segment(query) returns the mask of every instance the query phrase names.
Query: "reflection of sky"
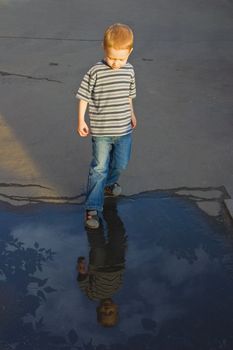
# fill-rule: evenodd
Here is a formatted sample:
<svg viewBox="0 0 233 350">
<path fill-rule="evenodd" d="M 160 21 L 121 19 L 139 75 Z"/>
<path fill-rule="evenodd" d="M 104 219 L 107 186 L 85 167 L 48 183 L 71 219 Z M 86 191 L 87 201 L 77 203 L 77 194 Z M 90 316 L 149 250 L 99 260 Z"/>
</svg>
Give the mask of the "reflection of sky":
<svg viewBox="0 0 233 350">
<path fill-rule="evenodd" d="M 112 329 L 104 329 L 96 324 L 96 302 L 90 301 L 81 293 L 76 282 L 75 268 L 77 257 L 81 255 L 88 257 L 89 252 L 86 233 L 83 227 L 83 214 L 80 206 L 57 206 L 47 205 L 30 208 L 26 210 L 16 209 L 11 213 L 11 233 L 27 246 L 32 247 L 36 241 L 41 247 L 50 248 L 55 252 L 54 261 L 47 263 L 37 275 L 48 279 L 48 285 L 58 291 L 47 295 L 47 301 L 37 309 L 36 318 L 43 316 L 46 328 L 54 334 L 65 335 L 72 329 L 76 330 L 82 340 L 93 338 L 95 344 L 102 343 L 106 344 L 119 340 L 123 342 L 129 337 L 143 332 L 142 319 L 150 319 L 156 321 L 160 327 L 169 320 L 184 317 L 188 317 L 190 304 L 199 306 L 201 298 L 207 298 L 205 279 L 212 283 L 220 278 L 224 251 L 224 244 L 219 245 L 219 237 L 224 228 L 199 210 L 195 205 L 181 199 L 173 198 L 158 198 L 142 197 L 136 200 L 123 199 L 119 201 L 118 208 L 119 215 L 124 224 L 128 238 L 128 249 L 126 255 L 126 267 L 123 286 L 113 298 L 120 306 L 120 322 L 118 326 Z M 29 285 L 29 291 L 33 294 L 33 285 Z"/>
</svg>

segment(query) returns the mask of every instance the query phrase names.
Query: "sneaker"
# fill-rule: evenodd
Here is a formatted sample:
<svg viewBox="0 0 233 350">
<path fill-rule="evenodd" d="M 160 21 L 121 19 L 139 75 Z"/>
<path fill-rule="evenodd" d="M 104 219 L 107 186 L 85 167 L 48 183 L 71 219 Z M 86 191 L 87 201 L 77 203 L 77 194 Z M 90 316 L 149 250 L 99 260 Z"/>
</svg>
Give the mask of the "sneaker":
<svg viewBox="0 0 233 350">
<path fill-rule="evenodd" d="M 85 226 L 88 228 L 93 229 L 97 229 L 99 227 L 100 223 L 100 222 L 97 211 L 95 210 L 86 210 L 85 221 Z"/>
<path fill-rule="evenodd" d="M 104 192 L 106 196 L 112 196 L 116 197 L 120 195 L 122 191 L 122 190 L 119 184 L 118 183 L 114 183 L 113 185 L 105 187 L 105 188 Z"/>
</svg>

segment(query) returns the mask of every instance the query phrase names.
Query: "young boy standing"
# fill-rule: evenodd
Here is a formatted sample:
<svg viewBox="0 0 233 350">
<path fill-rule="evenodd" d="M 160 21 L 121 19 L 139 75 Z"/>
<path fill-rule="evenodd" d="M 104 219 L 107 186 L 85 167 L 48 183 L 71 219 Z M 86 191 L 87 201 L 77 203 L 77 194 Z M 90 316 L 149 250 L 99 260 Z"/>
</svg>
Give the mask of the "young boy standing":
<svg viewBox="0 0 233 350">
<path fill-rule="evenodd" d="M 89 104 L 90 129 L 92 137 L 92 160 L 89 171 L 86 200 L 85 205 L 86 212 L 85 219 L 85 225 L 89 228 L 99 228 L 99 214 L 103 209 L 104 197 L 104 193 L 114 196 L 118 196 L 121 192 L 121 188 L 117 181 L 122 171 L 126 168 L 130 158 L 132 137 L 131 135 L 132 131 L 136 126 L 136 118 L 134 113 L 132 99 L 136 97 L 136 92 L 134 68 L 127 60 L 133 49 L 133 31 L 126 25 L 118 23 L 112 25 L 105 31 L 103 44 L 104 54 L 104 59 L 91 67 L 84 77 L 76 96 L 79 100 L 78 117 L 78 128 L 77 130 L 81 137 L 86 137 L 89 133 L 89 128 L 85 121 L 85 112 Z"/>
</svg>

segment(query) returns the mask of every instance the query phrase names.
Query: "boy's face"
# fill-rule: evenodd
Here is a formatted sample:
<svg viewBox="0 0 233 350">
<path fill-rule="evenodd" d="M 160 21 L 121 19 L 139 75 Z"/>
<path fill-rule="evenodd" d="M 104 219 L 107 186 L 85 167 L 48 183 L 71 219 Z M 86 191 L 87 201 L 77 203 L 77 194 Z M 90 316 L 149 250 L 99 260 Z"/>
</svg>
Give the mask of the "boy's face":
<svg viewBox="0 0 233 350">
<path fill-rule="evenodd" d="M 105 58 L 104 58 L 106 62 L 111 68 L 115 70 L 120 68 L 124 66 L 127 62 L 129 56 L 133 49 L 120 49 L 108 48 L 104 50 L 105 52 Z"/>
<path fill-rule="evenodd" d="M 118 319 L 118 306 L 111 300 L 113 299 L 107 298 L 109 299 L 102 300 L 97 308 L 97 316 L 98 322 L 102 324 L 104 326 L 113 326 L 117 323 Z"/>
</svg>

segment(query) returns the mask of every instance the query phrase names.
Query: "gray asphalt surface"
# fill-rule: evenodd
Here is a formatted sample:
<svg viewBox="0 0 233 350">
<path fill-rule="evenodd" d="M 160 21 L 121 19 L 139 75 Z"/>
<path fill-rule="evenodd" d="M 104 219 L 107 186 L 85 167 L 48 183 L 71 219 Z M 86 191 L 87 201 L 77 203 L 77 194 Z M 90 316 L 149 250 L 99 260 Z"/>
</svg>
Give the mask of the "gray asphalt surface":
<svg viewBox="0 0 233 350">
<path fill-rule="evenodd" d="M 0 167 L 1 199 L 8 200 L 15 194 L 27 196 L 76 197 L 84 192 L 90 159 L 91 143 L 90 137 L 83 139 L 76 134 L 76 106 L 75 93 L 84 74 L 90 66 L 102 58 L 101 39 L 106 27 L 115 22 L 127 23 L 133 28 L 135 35 L 135 46 L 130 61 L 135 67 L 137 82 L 137 98 L 135 104 L 138 126 L 134 133 L 134 144 L 131 163 L 120 181 L 126 195 L 150 190 L 182 188 L 200 188 L 225 186 L 229 195 L 233 197 L 233 82 L 233 1 L 167 0 L 130 0 L 124 1 L 100 0 L 96 2 L 88 0 L 21 0 L 0 0 Z M 27 186 L 20 187 L 11 183 Z"/>
</svg>

